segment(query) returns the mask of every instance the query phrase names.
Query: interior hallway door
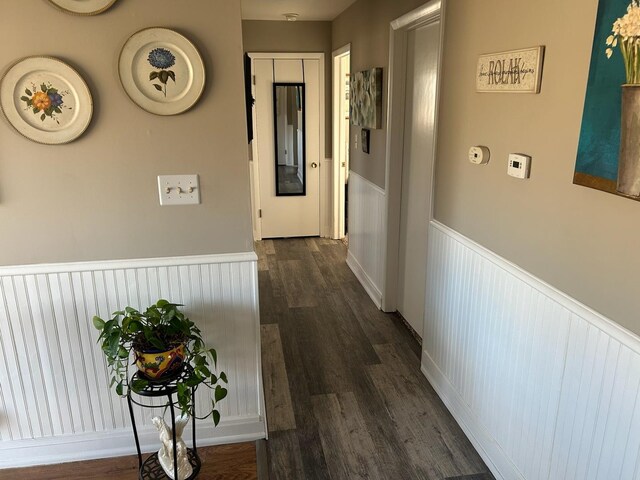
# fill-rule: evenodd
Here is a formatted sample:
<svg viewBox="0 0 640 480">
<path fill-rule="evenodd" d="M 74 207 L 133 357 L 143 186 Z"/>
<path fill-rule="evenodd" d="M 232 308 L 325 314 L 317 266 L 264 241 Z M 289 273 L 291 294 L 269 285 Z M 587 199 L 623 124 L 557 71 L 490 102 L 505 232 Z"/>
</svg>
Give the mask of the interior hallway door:
<svg viewBox="0 0 640 480">
<path fill-rule="evenodd" d="M 255 80 L 255 103 L 257 155 L 259 190 L 261 217 L 261 238 L 316 236 L 320 234 L 320 99 L 319 59 L 288 59 L 256 58 L 253 62 L 253 72 Z M 284 155 L 285 149 L 289 157 L 293 151 L 300 156 L 300 165 L 295 167 L 292 159 L 278 161 L 276 157 L 278 150 Z M 277 93 L 273 85 L 290 84 Z M 285 120 L 280 115 L 284 110 L 293 111 Z M 284 96 L 290 96 L 290 104 L 286 103 Z M 305 85 L 302 90 L 292 85 Z M 286 138 L 286 130 L 293 136 Z M 297 115 L 304 117 L 298 121 Z M 304 148 L 300 147 L 304 139 Z"/>
<path fill-rule="evenodd" d="M 400 231 L 398 294 L 398 310 L 416 332 L 422 337 L 425 306 L 428 226 L 432 200 L 429 186 L 432 182 L 435 111 L 436 79 L 440 26 L 440 22 L 436 22 L 408 32 L 407 41 L 407 62 L 405 116 L 404 154 L 403 158 Z"/>
</svg>

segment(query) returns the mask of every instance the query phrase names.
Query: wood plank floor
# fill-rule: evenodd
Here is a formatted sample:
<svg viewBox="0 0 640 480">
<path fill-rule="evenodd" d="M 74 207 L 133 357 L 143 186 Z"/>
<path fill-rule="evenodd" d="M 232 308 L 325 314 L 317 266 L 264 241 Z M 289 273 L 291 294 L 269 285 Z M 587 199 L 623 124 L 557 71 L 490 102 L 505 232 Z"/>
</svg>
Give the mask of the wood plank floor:
<svg viewBox="0 0 640 480">
<path fill-rule="evenodd" d="M 8 469 L 0 470 L 0 480 L 100 480 L 114 479 L 123 480 L 134 480 L 138 478 L 138 467 L 137 456 L 115 458 L 18 469 Z M 236 444 L 199 448 L 198 452 L 202 461 L 202 467 L 198 480 L 258 480 L 258 476 L 255 443 Z"/>
<path fill-rule="evenodd" d="M 267 452 L 271 480 L 331 479 L 373 479 L 484 480 L 493 479 L 488 469 L 420 371 L 420 347 L 398 316 L 383 313 L 377 309 L 346 264 L 346 247 L 340 242 L 317 238 L 268 240 L 255 243 L 259 258 L 259 275 L 263 370 L 269 433 Z"/>
</svg>

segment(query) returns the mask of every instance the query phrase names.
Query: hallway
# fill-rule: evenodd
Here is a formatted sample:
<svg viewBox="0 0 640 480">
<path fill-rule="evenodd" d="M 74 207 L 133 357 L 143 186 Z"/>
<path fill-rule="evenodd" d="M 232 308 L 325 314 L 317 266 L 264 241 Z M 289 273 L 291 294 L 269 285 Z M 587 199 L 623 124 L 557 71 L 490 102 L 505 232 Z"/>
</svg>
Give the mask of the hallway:
<svg viewBox="0 0 640 480">
<path fill-rule="evenodd" d="M 377 309 L 345 263 L 346 249 L 341 242 L 320 238 L 273 240 L 255 242 L 258 255 L 263 371 L 269 433 L 268 450 L 270 479 L 426 479 L 487 480 L 493 478 L 479 456 L 420 371 L 420 347 L 397 316 L 383 313 Z"/>
</svg>

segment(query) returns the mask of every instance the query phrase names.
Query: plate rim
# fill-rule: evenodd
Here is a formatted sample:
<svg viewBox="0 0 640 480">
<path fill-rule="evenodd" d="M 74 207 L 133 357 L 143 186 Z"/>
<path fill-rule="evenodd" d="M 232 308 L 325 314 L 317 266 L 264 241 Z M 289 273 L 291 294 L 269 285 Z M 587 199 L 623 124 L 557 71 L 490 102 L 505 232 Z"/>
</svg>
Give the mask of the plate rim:
<svg viewBox="0 0 640 480">
<path fill-rule="evenodd" d="M 7 123 L 19 134 L 23 137 L 31 141 L 44 145 L 64 145 L 73 142 L 85 133 L 91 123 L 93 116 L 93 97 L 86 81 L 78 71 L 70 65 L 62 60 L 56 57 L 44 55 L 34 55 L 22 57 L 18 59 L 9 65 L 2 73 L 0 77 L 0 96 L 2 91 L 2 87 L 7 76 L 14 67 L 27 60 L 46 60 L 59 63 L 68 68 L 75 73 L 86 91 L 88 98 L 88 117 L 86 123 L 76 135 L 64 141 L 48 141 L 36 139 L 21 131 L 9 118 L 0 98 L 0 112 Z M 21 120 L 26 124 L 28 125 L 27 121 Z"/>
<path fill-rule="evenodd" d="M 175 116 L 186 112 L 192 109 L 199 101 L 204 93 L 207 77 L 205 64 L 201 52 L 193 42 L 187 37 L 181 33 L 171 28 L 160 26 L 144 27 L 130 35 L 124 43 L 120 51 L 118 58 L 118 73 L 121 85 L 128 98 L 136 105 L 146 112 L 159 116 Z M 122 67 L 123 55 L 128 44 L 133 38 L 142 33 L 151 30 L 161 30 L 176 35 L 185 41 L 192 47 L 197 56 L 198 63 L 202 68 L 202 81 L 198 91 L 193 100 L 189 105 L 182 109 L 174 112 L 167 113 L 163 113 L 151 110 L 147 108 L 134 99 L 127 89 L 123 78 Z M 192 68 L 196 67 L 192 62 Z M 171 102 L 163 105 L 171 105 Z"/>
<path fill-rule="evenodd" d="M 67 8 L 60 5 L 56 3 L 56 0 L 47 0 L 51 5 L 63 12 L 66 13 L 77 16 L 91 16 L 100 14 L 111 8 L 115 4 L 117 0 L 108 0 L 106 5 L 98 9 L 88 12 L 78 12 Z"/>
</svg>

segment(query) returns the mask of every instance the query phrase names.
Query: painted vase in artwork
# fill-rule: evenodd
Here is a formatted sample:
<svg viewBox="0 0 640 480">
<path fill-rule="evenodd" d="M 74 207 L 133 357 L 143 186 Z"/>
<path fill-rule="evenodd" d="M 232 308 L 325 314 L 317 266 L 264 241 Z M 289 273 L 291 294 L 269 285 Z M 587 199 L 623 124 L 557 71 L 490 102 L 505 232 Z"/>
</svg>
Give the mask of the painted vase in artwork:
<svg viewBox="0 0 640 480">
<path fill-rule="evenodd" d="M 635 197 L 640 197 L 640 85 L 622 85 L 621 139 L 618 170 L 617 187 L 618 192 L 625 195 Z"/>
<path fill-rule="evenodd" d="M 626 76 L 626 83 L 622 87 L 621 138 L 618 167 L 617 190 L 621 194 L 632 197 L 640 198 L 640 48 L 640 0 L 632 0 L 627 7 L 626 14 L 614 21 L 611 34 L 606 40 L 607 47 L 606 52 L 607 57 L 611 58 L 615 48 L 619 48 L 624 64 Z"/>
</svg>

